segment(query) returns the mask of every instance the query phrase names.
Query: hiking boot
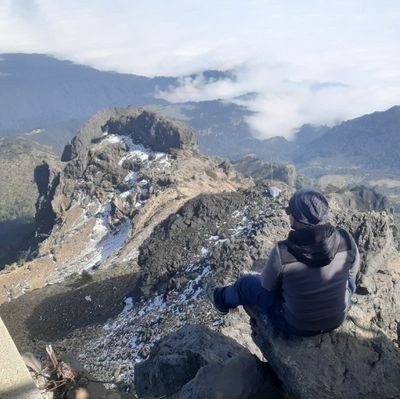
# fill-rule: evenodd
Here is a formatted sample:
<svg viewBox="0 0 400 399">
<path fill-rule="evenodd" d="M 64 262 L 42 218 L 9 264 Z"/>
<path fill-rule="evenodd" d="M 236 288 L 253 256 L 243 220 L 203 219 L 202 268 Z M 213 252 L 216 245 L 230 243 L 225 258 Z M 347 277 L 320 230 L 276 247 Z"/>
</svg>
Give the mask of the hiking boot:
<svg viewBox="0 0 400 399">
<path fill-rule="evenodd" d="M 228 314 L 230 309 L 226 307 L 220 305 L 223 293 L 224 287 L 207 286 L 206 291 L 206 295 L 209 300 L 213 305 L 216 310 L 222 315 L 224 315 Z"/>
</svg>

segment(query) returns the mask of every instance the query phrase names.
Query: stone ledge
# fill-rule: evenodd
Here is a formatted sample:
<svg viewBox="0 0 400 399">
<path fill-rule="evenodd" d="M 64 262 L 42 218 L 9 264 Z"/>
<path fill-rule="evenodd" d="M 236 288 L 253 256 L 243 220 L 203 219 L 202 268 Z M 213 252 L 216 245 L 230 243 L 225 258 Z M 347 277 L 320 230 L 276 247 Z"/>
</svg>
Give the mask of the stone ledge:
<svg viewBox="0 0 400 399">
<path fill-rule="evenodd" d="M 41 395 L 34 383 L 25 364 L 1 318 L 0 319 L 0 393 L 0 399 L 42 399 Z"/>
</svg>

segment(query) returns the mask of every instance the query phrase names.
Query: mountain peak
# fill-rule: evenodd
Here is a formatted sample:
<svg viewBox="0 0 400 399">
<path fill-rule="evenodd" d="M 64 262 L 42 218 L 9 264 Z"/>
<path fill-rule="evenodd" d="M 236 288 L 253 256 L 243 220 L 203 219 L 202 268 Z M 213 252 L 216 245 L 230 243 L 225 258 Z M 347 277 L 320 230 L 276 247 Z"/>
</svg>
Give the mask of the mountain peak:
<svg viewBox="0 0 400 399">
<path fill-rule="evenodd" d="M 193 129 L 181 122 L 166 118 L 152 111 L 147 110 L 143 108 L 128 107 L 126 108 L 116 108 L 106 109 L 99 112 L 88 121 L 79 132 L 79 134 L 65 148 L 61 160 L 65 162 L 75 160 L 75 164 L 80 164 L 82 168 L 85 168 L 87 154 L 92 143 L 100 140 L 109 134 L 113 134 L 124 137 L 130 140 L 136 145 L 142 145 L 153 151 L 168 152 L 174 149 L 182 149 L 197 148 L 197 142 L 196 135 Z"/>
</svg>

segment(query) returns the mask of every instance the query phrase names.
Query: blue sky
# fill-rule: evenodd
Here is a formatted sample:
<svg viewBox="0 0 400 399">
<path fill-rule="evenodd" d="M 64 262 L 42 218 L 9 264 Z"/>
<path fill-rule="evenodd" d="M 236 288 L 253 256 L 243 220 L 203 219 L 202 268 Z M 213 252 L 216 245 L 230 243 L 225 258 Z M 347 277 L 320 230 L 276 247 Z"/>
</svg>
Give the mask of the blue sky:
<svg viewBox="0 0 400 399">
<path fill-rule="evenodd" d="M 208 82 L 201 78 L 182 80 L 181 86 L 161 95 L 172 101 L 199 100 L 218 98 L 230 99 L 249 91 L 259 91 L 259 96 L 245 104 L 256 113 L 249 121 L 262 138 L 279 134 L 292 137 L 296 129 L 304 123 L 331 124 L 400 103 L 400 1 L 317 1 L 215 0 L 211 1 L 155 0 L 146 2 L 130 0 L 97 1 L 55 0 L 0 0 L 0 52 L 40 52 L 90 65 L 100 69 L 148 75 L 181 75 L 208 69 L 236 69 L 238 76 L 237 81 Z"/>
</svg>

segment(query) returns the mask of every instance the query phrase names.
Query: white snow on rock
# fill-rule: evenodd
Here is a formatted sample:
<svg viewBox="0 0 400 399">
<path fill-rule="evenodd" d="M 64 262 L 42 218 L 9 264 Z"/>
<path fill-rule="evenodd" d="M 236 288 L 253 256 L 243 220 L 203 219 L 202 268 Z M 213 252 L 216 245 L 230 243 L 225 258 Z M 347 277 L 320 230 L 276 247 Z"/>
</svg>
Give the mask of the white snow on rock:
<svg viewBox="0 0 400 399">
<path fill-rule="evenodd" d="M 128 153 L 121 158 L 118 163 L 119 166 L 122 166 L 126 160 L 134 160 L 140 162 L 142 165 L 147 167 L 154 163 L 163 168 L 171 166 L 170 158 L 167 153 L 157 152 L 153 151 L 140 144 L 135 144 L 129 136 L 124 136 L 109 134 L 103 140 L 103 142 L 108 142 L 114 144 L 123 142 L 128 148 Z"/>
<path fill-rule="evenodd" d="M 133 309 L 134 304 L 133 299 L 132 297 L 129 297 L 124 300 L 125 306 L 123 310 L 124 313 L 126 313 Z"/>
<path fill-rule="evenodd" d="M 130 297 L 125 299 L 123 311 L 117 316 L 109 320 L 106 325 L 89 335 L 90 339 L 86 339 L 80 352 L 80 360 L 87 366 L 89 371 L 103 379 L 113 378 L 128 384 L 134 382 L 134 367 L 135 363 L 145 360 L 149 355 L 151 347 L 158 339 L 175 331 L 181 326 L 191 324 L 206 324 L 217 330 L 225 323 L 225 319 L 215 312 L 204 291 L 209 284 L 209 279 L 212 272 L 212 265 L 208 263 L 207 256 L 211 253 L 216 244 L 226 240 L 233 241 L 248 234 L 254 234 L 260 226 L 250 218 L 244 218 L 245 210 L 237 214 L 233 215 L 235 222 L 230 229 L 223 231 L 218 235 L 205 236 L 203 246 L 199 248 L 198 260 L 183 267 L 176 271 L 174 276 L 179 283 L 166 290 L 163 288 L 162 294 L 156 292 L 146 297 Z M 124 260 L 128 260 L 132 256 L 137 257 L 138 252 L 135 248 Z"/>
<path fill-rule="evenodd" d="M 203 257 L 208 255 L 209 254 L 209 250 L 207 248 L 203 247 L 201 249 L 201 256 Z"/>
<path fill-rule="evenodd" d="M 118 135 L 108 134 L 104 136 L 103 142 L 112 143 L 110 144 L 115 144 L 123 142 L 122 137 Z"/>
<path fill-rule="evenodd" d="M 119 194 L 120 198 L 125 199 L 135 192 L 136 191 L 135 188 L 132 188 Z"/>
<path fill-rule="evenodd" d="M 128 261 L 137 260 L 139 256 L 140 253 L 138 249 L 133 249 L 135 250 L 131 250 L 122 260 L 124 262 Z"/>
<path fill-rule="evenodd" d="M 132 184 L 136 183 L 137 181 L 138 176 L 136 172 L 131 171 L 125 176 L 124 181 L 124 182 Z"/>
<path fill-rule="evenodd" d="M 140 170 L 151 167 L 161 171 L 171 166 L 171 160 L 169 155 L 165 153 L 152 151 L 142 145 L 134 144 L 130 137 L 107 133 L 103 135 L 101 143 L 110 144 L 125 144 L 127 151 L 123 157 L 118 161 L 118 165 L 122 167 L 126 160 L 134 160 L 138 170 L 129 170 L 123 181 L 130 187 L 121 193 L 117 190 L 109 195 L 109 200 L 105 203 L 90 197 L 83 188 L 76 191 L 72 206 L 81 208 L 81 214 L 77 217 L 72 226 L 68 228 L 67 237 L 72 237 L 95 219 L 95 224 L 88 237 L 86 246 L 71 257 L 66 263 L 60 265 L 57 275 L 52 282 L 61 281 L 66 277 L 74 273 L 80 273 L 84 271 L 90 271 L 120 249 L 127 239 L 132 228 L 132 224 L 129 219 L 121 220 L 111 220 L 111 201 L 120 199 L 125 206 L 129 206 L 128 197 L 135 196 L 136 192 L 146 196 L 149 191 L 149 182 L 145 179 L 140 180 Z M 133 209 L 140 210 L 143 206 L 145 201 L 136 201 L 133 205 Z M 135 258 L 137 254 L 132 254 L 129 260 Z"/>
<path fill-rule="evenodd" d="M 87 243 L 83 250 L 75 254 L 69 262 L 60 266 L 57 276 L 55 281 L 61 281 L 66 277 L 74 273 L 79 273 L 92 270 L 99 262 L 103 261 L 122 247 L 128 237 L 132 227 L 132 223 L 129 219 L 123 220 L 119 226 L 112 228 L 110 224 L 111 214 L 111 203 L 107 202 L 94 217 L 96 220 L 95 224 L 88 238 Z M 75 228 L 82 227 L 85 222 L 89 220 L 87 216 L 83 214 Z"/>
<path fill-rule="evenodd" d="M 216 318 L 211 309 L 211 305 L 203 294 L 203 288 L 206 284 L 206 278 L 211 272 L 211 268 L 207 263 L 199 262 L 190 265 L 178 273 L 182 277 L 187 276 L 186 285 L 178 291 L 173 290 L 163 295 L 157 294 L 144 299 L 135 299 L 130 297 L 125 300 L 124 310 L 116 317 L 103 326 L 104 334 L 99 335 L 97 339 L 88 341 L 80 356 L 81 359 L 89 369 L 100 367 L 109 371 L 124 369 L 123 373 L 117 373 L 116 377 L 125 383 L 133 383 L 134 377 L 134 364 L 147 358 L 151 345 L 163 336 L 173 332 L 180 326 L 196 321 L 196 315 L 200 312 L 193 310 L 197 307 L 211 310 L 206 313 L 211 325 L 218 318 L 216 326 L 221 324 L 220 317 Z"/>
</svg>

